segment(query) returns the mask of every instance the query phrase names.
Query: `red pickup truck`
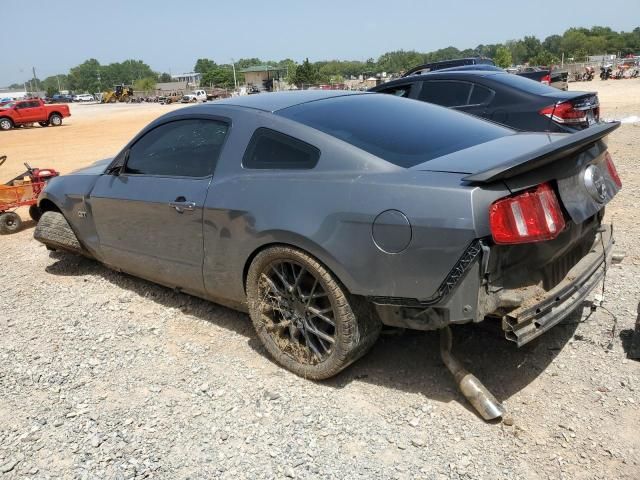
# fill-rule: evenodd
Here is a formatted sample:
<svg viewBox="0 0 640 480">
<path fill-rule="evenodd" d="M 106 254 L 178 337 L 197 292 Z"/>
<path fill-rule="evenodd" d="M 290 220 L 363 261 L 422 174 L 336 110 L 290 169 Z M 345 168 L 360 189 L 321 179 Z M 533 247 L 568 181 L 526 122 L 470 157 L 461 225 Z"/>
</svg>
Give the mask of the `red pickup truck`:
<svg viewBox="0 0 640 480">
<path fill-rule="evenodd" d="M 62 123 L 62 119 L 71 116 L 68 105 L 59 104 L 51 105 L 47 105 L 40 99 L 28 99 L 24 100 L 13 101 L 0 106 L 0 130 L 6 130 L 23 125 L 37 123 L 42 126 L 60 126 Z"/>
</svg>

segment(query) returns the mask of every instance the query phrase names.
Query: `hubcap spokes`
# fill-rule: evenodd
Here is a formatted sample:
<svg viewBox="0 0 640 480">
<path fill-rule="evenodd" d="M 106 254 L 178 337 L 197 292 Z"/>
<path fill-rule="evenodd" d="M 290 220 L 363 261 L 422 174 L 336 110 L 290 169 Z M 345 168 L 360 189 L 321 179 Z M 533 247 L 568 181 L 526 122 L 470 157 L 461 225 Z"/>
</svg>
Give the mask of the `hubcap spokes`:
<svg viewBox="0 0 640 480">
<path fill-rule="evenodd" d="M 273 263 L 261 274 L 259 288 L 261 301 L 260 309 L 266 329 L 281 349 L 300 363 L 316 364 L 324 360 L 331 354 L 335 340 L 335 315 L 328 295 L 318 278 L 303 266 L 293 261 L 278 261 Z"/>
</svg>

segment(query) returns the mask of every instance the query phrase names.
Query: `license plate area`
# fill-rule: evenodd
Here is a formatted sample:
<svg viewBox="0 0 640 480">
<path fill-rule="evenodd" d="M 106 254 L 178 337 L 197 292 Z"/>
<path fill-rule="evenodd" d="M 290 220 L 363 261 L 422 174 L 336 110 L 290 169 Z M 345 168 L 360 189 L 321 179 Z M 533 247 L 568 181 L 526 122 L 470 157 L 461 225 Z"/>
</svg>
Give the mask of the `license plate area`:
<svg viewBox="0 0 640 480">
<path fill-rule="evenodd" d="M 616 195 L 619 189 L 609 174 L 603 154 L 594 161 L 589 163 L 583 167 L 574 175 L 557 181 L 560 198 L 571 219 L 576 223 L 581 223 L 597 213 Z"/>
</svg>

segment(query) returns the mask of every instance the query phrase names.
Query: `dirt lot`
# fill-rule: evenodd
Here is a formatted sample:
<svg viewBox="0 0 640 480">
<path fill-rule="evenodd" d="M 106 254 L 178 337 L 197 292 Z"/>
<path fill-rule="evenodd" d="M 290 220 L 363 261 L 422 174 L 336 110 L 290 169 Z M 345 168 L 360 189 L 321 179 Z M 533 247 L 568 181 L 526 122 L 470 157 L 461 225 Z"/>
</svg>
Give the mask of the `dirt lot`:
<svg viewBox="0 0 640 480">
<path fill-rule="evenodd" d="M 32 238 L 32 222 L 22 232 L 0 239 L 0 478 L 345 478 L 640 479 L 640 363 L 625 358 L 626 337 L 640 314 L 640 216 L 640 177 L 637 170 L 640 125 L 628 123 L 613 134 L 609 145 L 625 186 L 606 211 L 614 225 L 619 248 L 627 253 L 624 263 L 609 268 L 603 306 L 592 313 L 588 304 L 533 344 L 519 350 L 493 333 L 477 328 L 456 329 L 455 351 L 509 409 L 510 417 L 506 423 L 484 423 L 468 408 L 439 359 L 437 334 L 384 335 L 369 355 L 331 381 L 314 383 L 289 374 L 268 360 L 245 315 L 111 271 L 92 261 L 58 253 L 50 254 Z M 63 127 L 21 129 L 0 134 L 0 152 L 10 157 L 0 172 L 4 178 L 19 173 L 23 161 L 67 172 L 114 153 L 147 122 L 171 108 L 157 105 L 73 105 L 73 115 Z M 571 87 L 599 90 L 604 118 L 618 118 L 640 115 L 640 80 L 581 83 Z"/>
</svg>

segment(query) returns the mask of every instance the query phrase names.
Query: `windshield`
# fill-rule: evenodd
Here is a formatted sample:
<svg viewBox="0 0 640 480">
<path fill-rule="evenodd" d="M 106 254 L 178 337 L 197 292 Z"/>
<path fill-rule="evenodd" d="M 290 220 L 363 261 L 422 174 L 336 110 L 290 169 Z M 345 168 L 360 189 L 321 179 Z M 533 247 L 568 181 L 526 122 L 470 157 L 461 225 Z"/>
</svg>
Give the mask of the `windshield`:
<svg viewBox="0 0 640 480">
<path fill-rule="evenodd" d="M 3 105 L 0 105 L 0 108 L 2 108 L 6 109 L 11 108 L 15 106 L 15 103 L 13 102 L 8 103 Z"/>
<path fill-rule="evenodd" d="M 343 96 L 305 103 L 280 110 L 278 114 L 314 128 L 342 140 L 398 166 L 408 168 L 444 155 L 490 141 L 497 138 L 513 134 L 513 130 L 452 110 L 426 103 L 385 94 L 363 94 Z"/>
</svg>

